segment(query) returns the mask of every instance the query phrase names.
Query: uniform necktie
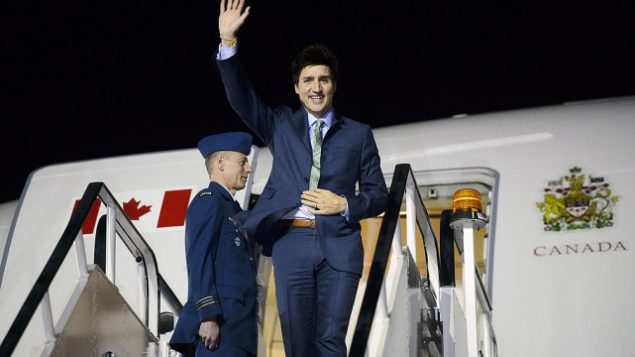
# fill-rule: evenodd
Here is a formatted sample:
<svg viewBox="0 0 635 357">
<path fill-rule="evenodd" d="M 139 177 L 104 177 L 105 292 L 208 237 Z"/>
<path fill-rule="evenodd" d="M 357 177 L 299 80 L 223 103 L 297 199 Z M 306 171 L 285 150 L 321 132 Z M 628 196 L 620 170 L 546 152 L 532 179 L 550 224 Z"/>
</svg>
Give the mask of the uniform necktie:
<svg viewBox="0 0 635 357">
<path fill-rule="evenodd" d="M 240 212 L 242 211 L 242 207 L 241 209 L 239 202 L 238 204 L 238 201 L 234 200 L 233 203 L 234 203 L 234 207 L 236 212 Z"/>
<path fill-rule="evenodd" d="M 318 119 L 314 124 L 312 139 L 313 148 L 312 155 L 312 165 L 310 174 L 309 191 L 317 187 L 320 176 L 320 161 L 322 145 L 322 128 L 325 124 L 322 119 Z"/>
</svg>

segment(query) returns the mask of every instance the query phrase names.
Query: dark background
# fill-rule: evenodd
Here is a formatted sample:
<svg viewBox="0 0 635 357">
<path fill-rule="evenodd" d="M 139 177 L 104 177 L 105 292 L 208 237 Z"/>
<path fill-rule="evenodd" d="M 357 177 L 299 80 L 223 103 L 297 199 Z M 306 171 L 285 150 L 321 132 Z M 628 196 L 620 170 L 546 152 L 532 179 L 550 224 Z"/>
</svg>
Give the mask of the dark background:
<svg viewBox="0 0 635 357">
<path fill-rule="evenodd" d="M 633 41 L 635 17 L 629 1 L 539 3 L 534 1 L 500 3 L 415 0 L 397 2 L 276 0 L 251 0 L 252 12 L 239 35 L 240 53 L 259 93 L 271 104 L 299 105 L 288 71 L 288 64 L 299 49 L 315 40 L 329 44 L 338 54 L 342 74 L 334 104 L 339 112 L 375 127 L 446 117 L 463 112 L 469 114 L 560 103 L 570 101 L 635 94 Z M 8 34 L 3 58 L 8 60 L 3 97 L 6 101 L 0 134 L 2 148 L 0 202 L 17 199 L 30 172 L 45 165 L 96 158 L 194 147 L 201 137 L 224 130 L 246 130 L 225 101 L 223 89 L 211 57 L 218 44 L 217 20 L 219 5 L 218 1 L 178 0 L 60 0 L 54 1 L 12 0 L 8 4 Z"/>
</svg>

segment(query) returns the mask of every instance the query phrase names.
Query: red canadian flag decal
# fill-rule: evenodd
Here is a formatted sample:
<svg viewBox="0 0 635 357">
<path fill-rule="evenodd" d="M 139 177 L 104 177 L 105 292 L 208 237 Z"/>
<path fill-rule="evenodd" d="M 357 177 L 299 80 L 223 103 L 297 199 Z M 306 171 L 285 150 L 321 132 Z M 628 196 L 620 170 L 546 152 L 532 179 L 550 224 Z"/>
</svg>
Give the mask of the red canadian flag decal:
<svg viewBox="0 0 635 357">
<path fill-rule="evenodd" d="M 191 189 L 184 190 L 166 191 L 164 195 L 158 220 L 157 228 L 177 226 L 183 226 L 185 221 L 186 213 L 191 191 Z"/>
<path fill-rule="evenodd" d="M 186 213 L 192 189 L 177 190 L 165 191 L 164 193 L 156 226 L 157 228 L 174 227 L 183 226 L 185 222 Z M 135 221 L 142 221 L 144 215 L 152 211 L 152 205 L 141 204 L 141 201 L 137 201 L 134 197 L 123 203 L 123 210 L 130 220 Z M 90 234 L 94 233 L 97 220 L 101 204 L 101 200 L 96 199 L 82 227 L 83 234 Z M 79 204 L 79 200 L 76 200 L 73 207 L 73 213 Z"/>
<path fill-rule="evenodd" d="M 123 209 L 126 214 L 130 220 L 138 220 L 143 215 L 150 212 L 152 206 L 142 205 L 144 206 L 139 207 L 140 201 L 136 201 L 133 197 L 128 202 L 123 203 Z"/>
</svg>

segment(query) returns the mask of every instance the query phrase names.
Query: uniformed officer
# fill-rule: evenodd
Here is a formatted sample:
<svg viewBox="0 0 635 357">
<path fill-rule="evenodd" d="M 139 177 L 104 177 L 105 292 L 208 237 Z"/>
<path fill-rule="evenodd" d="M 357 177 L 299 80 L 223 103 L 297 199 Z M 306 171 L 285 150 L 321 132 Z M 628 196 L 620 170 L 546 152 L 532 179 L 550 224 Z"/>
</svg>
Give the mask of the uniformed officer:
<svg viewBox="0 0 635 357">
<path fill-rule="evenodd" d="M 256 275 L 251 243 L 238 233 L 231 219 L 233 215 L 241 210 L 234 198 L 236 191 L 244 188 L 251 169 L 247 156 L 251 150 L 252 136 L 243 132 L 231 132 L 204 137 L 198 144 L 198 148 L 204 158 L 210 179 L 209 187 L 200 191 L 188 206 L 185 231 L 185 243 L 188 278 L 188 299 L 180 316 L 170 342 L 173 349 L 188 355 L 205 356 L 255 356 L 257 349 L 257 294 Z"/>
</svg>

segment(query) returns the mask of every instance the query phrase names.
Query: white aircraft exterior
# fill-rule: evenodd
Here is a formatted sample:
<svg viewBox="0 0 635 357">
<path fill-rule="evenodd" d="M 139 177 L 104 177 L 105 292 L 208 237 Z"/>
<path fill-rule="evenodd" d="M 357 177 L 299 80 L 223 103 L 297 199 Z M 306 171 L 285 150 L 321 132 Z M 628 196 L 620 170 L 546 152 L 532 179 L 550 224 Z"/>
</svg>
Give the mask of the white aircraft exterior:
<svg viewBox="0 0 635 357">
<path fill-rule="evenodd" d="M 635 357 L 635 233 L 629 222 L 635 210 L 635 97 L 626 97 L 443 119 L 374 129 L 388 186 L 396 164 L 410 163 L 426 205 L 447 200 L 452 194 L 449 190 L 463 186 L 477 187 L 486 199 L 488 226 L 481 257 L 484 283 L 492 303 L 492 323 L 501 357 L 593 357 L 598 356 Z M 45 167 L 32 173 L 19 201 L 0 204 L 0 315 L 0 339 L 4 337 L 70 219 L 74 206 L 90 182 L 104 182 L 130 217 L 155 252 L 160 272 L 182 302 L 186 301 L 187 289 L 183 242 L 183 221 L 186 204 L 209 183 L 202 159 L 195 149 L 100 159 Z M 70 254 L 49 291 L 54 321 L 62 320 L 77 279 L 75 260 Z M 261 193 L 271 169 L 271 155 L 267 148 L 254 148 L 250 157 L 255 166 L 248 188 L 237 195 L 245 208 L 251 194 Z M 14 355 L 39 356 L 46 346 L 40 315 L 36 314 Z M 136 264 L 122 262 L 116 277 L 120 293 L 129 301 L 137 301 Z M 90 258 L 95 229 L 85 226 L 86 247 Z M 118 245 L 117 258 L 130 254 Z"/>
</svg>

